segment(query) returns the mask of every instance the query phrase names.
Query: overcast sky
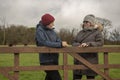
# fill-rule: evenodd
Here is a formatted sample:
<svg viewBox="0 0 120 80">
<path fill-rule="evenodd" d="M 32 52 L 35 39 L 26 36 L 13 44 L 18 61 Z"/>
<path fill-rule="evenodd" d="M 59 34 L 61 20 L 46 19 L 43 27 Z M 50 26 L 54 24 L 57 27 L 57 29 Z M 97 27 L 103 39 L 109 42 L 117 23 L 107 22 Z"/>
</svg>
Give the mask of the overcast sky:
<svg viewBox="0 0 120 80">
<path fill-rule="evenodd" d="M 55 25 L 59 28 L 65 27 L 65 26 L 69 28 L 70 27 L 76 27 L 80 25 L 83 21 L 84 16 L 88 14 L 93 14 L 98 17 L 105 18 L 111 20 L 114 26 L 116 26 L 120 25 L 120 10 L 119 6 L 120 4 L 120 0 L 0 0 L 0 19 L 5 18 L 7 23 L 10 24 L 16 24 L 23 25 L 31 27 L 35 27 L 35 26 L 40 20 L 42 15 L 46 13 L 48 13 L 52 14 L 55 18 L 56 20 Z M 0 22 L 1 24 L 1 20 Z"/>
</svg>

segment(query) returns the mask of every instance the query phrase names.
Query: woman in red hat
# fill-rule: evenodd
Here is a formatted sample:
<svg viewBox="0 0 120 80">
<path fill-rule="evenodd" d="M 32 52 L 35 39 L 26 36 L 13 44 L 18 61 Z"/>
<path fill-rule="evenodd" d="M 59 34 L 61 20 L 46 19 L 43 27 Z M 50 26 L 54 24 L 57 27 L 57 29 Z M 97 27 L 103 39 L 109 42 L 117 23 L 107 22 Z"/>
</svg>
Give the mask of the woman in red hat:
<svg viewBox="0 0 120 80">
<path fill-rule="evenodd" d="M 61 40 L 58 36 L 54 30 L 54 27 L 53 29 L 55 19 L 52 15 L 48 14 L 44 14 L 41 18 L 41 20 L 37 26 L 36 29 L 36 42 L 37 46 L 43 47 L 42 46 L 57 48 L 60 48 L 68 46 L 67 42 L 65 41 L 61 41 Z M 40 64 L 43 65 L 58 65 L 58 61 L 59 55 L 58 53 L 54 54 L 50 53 L 43 54 L 45 53 L 40 53 L 39 56 Z M 61 80 L 60 74 L 59 74 L 58 70 L 45 70 L 46 74 L 46 76 L 45 80 Z"/>
</svg>

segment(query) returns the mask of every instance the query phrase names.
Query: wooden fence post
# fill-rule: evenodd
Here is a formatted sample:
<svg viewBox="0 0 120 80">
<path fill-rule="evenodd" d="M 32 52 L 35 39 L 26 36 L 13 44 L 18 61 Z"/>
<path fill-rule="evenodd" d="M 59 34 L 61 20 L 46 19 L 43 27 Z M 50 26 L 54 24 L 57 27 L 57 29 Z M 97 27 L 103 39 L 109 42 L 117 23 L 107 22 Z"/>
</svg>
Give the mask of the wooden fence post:
<svg viewBox="0 0 120 80">
<path fill-rule="evenodd" d="M 15 66 L 14 74 L 14 78 L 15 80 L 19 80 L 19 71 L 17 70 L 19 66 L 19 53 L 14 53 L 14 68 Z"/>
<path fill-rule="evenodd" d="M 67 67 L 68 61 L 67 57 L 68 59 L 67 54 L 68 53 L 63 53 L 63 59 L 64 71 L 63 69 L 64 73 L 64 80 L 68 80 L 68 72 Z"/>
<path fill-rule="evenodd" d="M 108 57 L 108 52 L 104 52 L 104 66 L 105 64 L 104 73 L 107 75 L 109 75 L 109 71 L 108 66 L 109 62 Z M 105 78 L 104 80 L 106 80 Z"/>
</svg>

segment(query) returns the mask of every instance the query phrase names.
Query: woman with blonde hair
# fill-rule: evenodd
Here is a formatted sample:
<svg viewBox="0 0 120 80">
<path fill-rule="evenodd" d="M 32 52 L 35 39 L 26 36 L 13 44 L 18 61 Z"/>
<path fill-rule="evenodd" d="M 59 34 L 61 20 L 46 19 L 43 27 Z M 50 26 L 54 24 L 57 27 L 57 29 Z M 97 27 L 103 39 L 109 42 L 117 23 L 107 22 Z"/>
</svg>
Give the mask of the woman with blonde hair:
<svg viewBox="0 0 120 80">
<path fill-rule="evenodd" d="M 103 46 L 103 39 L 102 34 L 101 32 L 103 28 L 102 25 L 97 23 L 96 25 L 96 19 L 94 15 L 88 15 L 86 16 L 85 17 L 83 21 L 83 25 L 82 26 L 83 30 L 79 31 L 73 42 L 73 46 L 84 47 L 96 47 Z M 94 80 L 97 75 L 95 72 L 90 69 L 87 69 L 83 70 L 74 70 L 73 73 L 73 80 L 81 80 L 83 75 L 86 75 L 88 80 Z M 92 53 L 88 52 L 90 53 L 82 53 L 84 54 L 78 53 L 80 57 L 81 56 L 82 57 L 92 64 L 98 64 L 98 56 L 97 52 Z M 74 60 L 74 64 L 80 65 L 83 64 L 79 61 L 75 59 Z"/>
</svg>

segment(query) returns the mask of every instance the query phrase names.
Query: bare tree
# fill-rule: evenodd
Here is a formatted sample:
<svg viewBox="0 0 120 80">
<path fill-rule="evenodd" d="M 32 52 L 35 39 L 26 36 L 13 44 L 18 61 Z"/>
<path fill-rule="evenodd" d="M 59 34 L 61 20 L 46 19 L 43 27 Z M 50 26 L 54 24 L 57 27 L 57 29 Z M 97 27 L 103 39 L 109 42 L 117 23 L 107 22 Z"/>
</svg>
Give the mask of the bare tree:
<svg viewBox="0 0 120 80">
<path fill-rule="evenodd" d="M 27 45 L 28 44 L 34 44 L 35 42 L 35 37 L 34 39 L 35 35 L 34 36 L 35 32 L 35 28 L 27 28 L 26 26 L 20 25 L 15 26 L 17 25 L 10 25 L 10 27 L 7 27 L 6 30 L 6 40 L 8 45 L 12 45 L 21 44 Z"/>
<path fill-rule="evenodd" d="M 104 18 L 96 17 L 96 23 L 99 23 L 103 25 L 103 27 L 106 27 L 111 28 L 112 26 L 112 22 L 109 20 Z"/>
<path fill-rule="evenodd" d="M 5 17 L 1 18 L 0 19 L 0 20 L 3 26 L 2 25 L 3 33 L 3 45 L 7 44 L 6 43 L 6 33 L 5 29 L 7 24 L 6 19 Z"/>
<path fill-rule="evenodd" d="M 76 33 L 77 33 L 77 31 L 74 27 L 72 30 L 63 28 L 61 29 L 60 30 L 58 34 L 63 41 L 67 41 L 70 45 L 71 44 L 74 38 Z"/>
<path fill-rule="evenodd" d="M 120 42 L 120 33 L 118 28 L 115 28 L 110 34 L 110 35 L 109 39 L 115 43 L 113 44 L 119 44 Z"/>
</svg>

